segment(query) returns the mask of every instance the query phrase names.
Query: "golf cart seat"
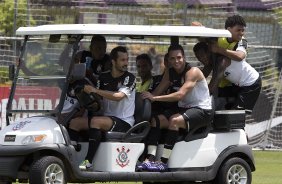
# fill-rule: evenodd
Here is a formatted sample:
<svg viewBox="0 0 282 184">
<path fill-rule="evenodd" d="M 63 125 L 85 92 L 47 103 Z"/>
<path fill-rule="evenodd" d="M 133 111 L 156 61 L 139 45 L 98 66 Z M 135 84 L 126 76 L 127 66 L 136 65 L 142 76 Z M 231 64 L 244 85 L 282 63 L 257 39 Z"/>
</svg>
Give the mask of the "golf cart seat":
<svg viewBox="0 0 282 184">
<path fill-rule="evenodd" d="M 246 112 L 242 109 L 238 109 L 228 110 L 229 109 L 233 109 L 229 107 L 235 106 L 234 105 L 236 99 L 233 97 L 218 97 L 215 104 L 216 108 L 215 110 L 214 119 L 212 125 L 213 132 L 227 132 L 233 129 L 244 129 L 245 125 Z"/>
<path fill-rule="evenodd" d="M 215 111 L 214 120 L 212 124 L 213 130 L 215 132 L 229 131 L 233 129 L 244 129 L 245 125 L 245 119 L 246 115 L 245 114 L 245 110 L 218 110 L 220 111 Z"/>
<path fill-rule="evenodd" d="M 109 142 L 136 142 L 134 143 L 140 142 L 146 137 L 150 129 L 150 123 L 149 123 L 151 116 L 151 104 L 150 100 L 146 99 L 142 99 L 141 95 L 137 91 L 135 98 L 135 113 L 134 111 L 135 124 L 126 132 L 117 132 L 109 131 L 105 133 L 104 141 Z"/>
</svg>

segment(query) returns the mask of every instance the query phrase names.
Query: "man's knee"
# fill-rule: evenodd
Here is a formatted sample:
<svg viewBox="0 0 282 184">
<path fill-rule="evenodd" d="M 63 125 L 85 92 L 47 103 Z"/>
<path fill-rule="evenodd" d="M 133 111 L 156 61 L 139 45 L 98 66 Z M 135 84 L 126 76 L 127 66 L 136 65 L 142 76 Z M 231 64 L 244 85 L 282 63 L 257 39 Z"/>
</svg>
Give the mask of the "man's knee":
<svg viewBox="0 0 282 184">
<path fill-rule="evenodd" d="M 95 117 L 95 116 L 91 118 L 89 126 L 92 128 L 98 128 L 102 125 L 101 124 L 102 121 L 98 120 L 101 118 L 97 117 Z"/>
<path fill-rule="evenodd" d="M 86 118 L 76 118 L 74 119 L 73 119 L 70 121 L 69 128 L 74 130 L 79 131 L 88 129 L 87 120 Z"/>
<path fill-rule="evenodd" d="M 172 116 L 169 120 L 169 129 L 176 130 L 180 129 L 178 128 L 183 128 L 185 127 L 185 123 L 183 117 L 182 117 L 178 115 L 179 116 Z"/>
<path fill-rule="evenodd" d="M 69 127 L 70 129 L 77 130 L 77 126 L 76 123 L 75 123 L 71 121 L 69 125 Z"/>
<path fill-rule="evenodd" d="M 91 120 L 89 126 L 91 128 L 102 129 L 100 130 L 108 131 L 113 125 L 113 121 L 110 117 L 102 116 L 93 116 Z"/>
<path fill-rule="evenodd" d="M 177 129 L 179 125 L 179 120 L 175 117 L 171 117 L 169 121 L 169 129 Z"/>
<path fill-rule="evenodd" d="M 160 119 L 158 115 L 156 115 L 152 117 L 151 122 L 151 126 L 153 127 L 160 128 Z"/>
<path fill-rule="evenodd" d="M 163 115 L 160 115 L 156 116 L 153 118 L 151 126 L 154 127 L 162 129 L 167 129 L 168 127 L 168 119 Z"/>
</svg>

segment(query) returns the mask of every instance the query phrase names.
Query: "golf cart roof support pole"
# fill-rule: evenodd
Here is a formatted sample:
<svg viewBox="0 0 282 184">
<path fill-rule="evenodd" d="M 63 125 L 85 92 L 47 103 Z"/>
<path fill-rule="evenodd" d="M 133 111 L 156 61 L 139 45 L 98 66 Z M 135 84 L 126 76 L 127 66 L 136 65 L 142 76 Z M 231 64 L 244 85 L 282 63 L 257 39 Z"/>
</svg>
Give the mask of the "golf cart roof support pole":
<svg viewBox="0 0 282 184">
<path fill-rule="evenodd" d="M 15 89 L 16 85 L 19 72 L 21 64 L 22 59 L 25 51 L 26 45 L 27 39 L 28 41 L 28 36 L 26 35 L 24 39 L 24 42 L 20 49 L 19 65 L 18 63 L 18 65 L 14 76 L 15 76 L 12 83 L 10 91 L 11 91 L 10 95 L 8 100 L 6 110 L 7 108 L 6 115 L 6 121 L 7 127 L 10 123 L 9 118 L 9 116 L 11 116 L 10 110 L 11 110 L 13 98 L 14 97 Z"/>
<path fill-rule="evenodd" d="M 170 37 L 171 45 L 178 45 L 179 43 L 179 37 L 177 36 L 172 36 Z"/>
</svg>

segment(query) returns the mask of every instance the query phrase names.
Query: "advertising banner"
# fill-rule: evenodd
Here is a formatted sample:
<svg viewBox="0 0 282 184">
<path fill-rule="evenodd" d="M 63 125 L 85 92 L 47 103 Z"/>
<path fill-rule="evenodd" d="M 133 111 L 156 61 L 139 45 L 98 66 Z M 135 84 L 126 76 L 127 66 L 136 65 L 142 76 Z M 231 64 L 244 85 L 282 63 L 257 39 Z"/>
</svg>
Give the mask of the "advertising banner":
<svg viewBox="0 0 282 184">
<path fill-rule="evenodd" d="M 20 95 L 16 95 L 12 102 L 13 109 L 20 110 L 50 110 L 54 109 L 57 105 L 59 101 L 58 97 L 59 95 L 59 89 L 56 87 L 46 87 L 34 86 L 31 86 L 27 87 L 18 87 L 17 90 L 17 94 L 21 94 Z M 0 127 L 3 127 L 2 128 L 6 126 L 6 109 L 9 96 L 10 88 L 10 86 L 0 86 Z M 32 114 L 24 113 L 18 113 L 11 117 L 11 121 L 13 121 L 18 118 L 21 118 L 28 117 Z"/>
</svg>

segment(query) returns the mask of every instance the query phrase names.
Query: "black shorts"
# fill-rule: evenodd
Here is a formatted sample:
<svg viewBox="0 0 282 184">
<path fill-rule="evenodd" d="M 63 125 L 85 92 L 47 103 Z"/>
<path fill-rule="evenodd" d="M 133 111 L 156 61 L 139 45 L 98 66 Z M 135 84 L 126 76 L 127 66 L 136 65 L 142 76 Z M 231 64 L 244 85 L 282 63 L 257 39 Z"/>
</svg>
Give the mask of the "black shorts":
<svg viewBox="0 0 282 184">
<path fill-rule="evenodd" d="M 235 102 L 230 109 L 244 109 L 248 112 L 252 112 L 252 111 L 259 96 L 261 89 L 262 84 L 260 76 L 253 85 L 247 86 L 241 86 L 243 87 L 235 86 L 235 85 L 223 88 L 219 88 L 219 97 L 235 97 L 236 101 Z"/>
<path fill-rule="evenodd" d="M 186 127 L 187 131 L 200 127 L 204 126 L 205 125 L 209 125 L 212 119 L 212 110 L 207 110 L 196 107 L 188 108 L 189 109 L 185 108 L 176 107 L 178 108 L 169 109 L 165 111 L 164 111 L 163 115 L 168 119 L 173 115 L 178 113 L 182 115 L 184 119 L 187 123 Z"/>
<path fill-rule="evenodd" d="M 186 126 L 187 131 L 210 124 L 212 119 L 212 110 L 207 110 L 199 108 L 196 107 L 196 108 L 183 109 L 183 111 L 179 113 L 182 114 L 183 117 L 187 124 L 187 128 Z"/>
<path fill-rule="evenodd" d="M 128 131 L 131 127 L 130 124 L 124 121 L 119 118 L 112 116 L 109 117 L 112 119 L 113 123 L 113 125 L 109 131 L 120 132 L 124 132 Z"/>
<path fill-rule="evenodd" d="M 167 109 L 172 109 L 172 112 L 175 112 L 173 111 L 177 112 L 178 106 L 178 102 L 162 102 L 156 101 L 154 102 L 153 102 L 151 106 L 152 106 L 152 113 L 151 111 L 152 115 L 164 114 L 162 113 L 164 112 L 169 111 L 171 111 Z"/>
<path fill-rule="evenodd" d="M 168 121 L 171 116 L 180 112 L 181 108 L 180 109 L 177 105 L 176 107 L 163 110 L 164 111 L 161 113 L 159 113 L 163 115 L 168 119 Z"/>
</svg>

